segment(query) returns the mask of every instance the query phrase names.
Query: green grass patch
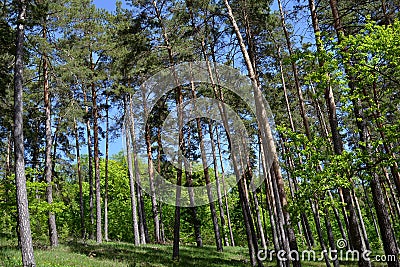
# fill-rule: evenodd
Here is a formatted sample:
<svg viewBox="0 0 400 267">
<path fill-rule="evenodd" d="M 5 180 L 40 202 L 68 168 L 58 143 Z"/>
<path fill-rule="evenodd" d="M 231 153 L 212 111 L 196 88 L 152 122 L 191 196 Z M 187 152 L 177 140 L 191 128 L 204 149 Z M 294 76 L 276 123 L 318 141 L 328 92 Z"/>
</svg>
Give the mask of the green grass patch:
<svg viewBox="0 0 400 267">
<path fill-rule="evenodd" d="M 115 242 L 107 242 L 99 245 L 92 241 L 83 242 L 81 241 L 71 241 L 64 243 L 58 247 L 53 249 L 45 246 L 41 243 L 35 243 L 35 258 L 38 267 L 78 267 L 86 266 L 91 267 L 154 266 L 158 267 L 165 266 L 200 266 L 213 267 L 236 266 L 249 266 L 248 248 L 240 247 L 225 247 L 223 252 L 217 252 L 214 246 L 205 246 L 201 248 L 189 245 L 181 246 L 180 251 L 180 261 L 172 261 L 172 245 L 158 245 L 152 244 L 137 246 L 129 243 Z M 16 242 L 4 239 L 0 239 L 0 266 L 22 266 L 20 253 L 16 246 Z M 303 266 L 325 266 L 325 262 L 303 262 Z M 358 266 L 353 262 L 341 262 L 341 265 L 348 266 Z M 276 261 L 272 262 L 264 261 L 264 266 L 276 266 Z M 383 263 L 374 263 L 374 266 L 387 266 Z"/>
</svg>

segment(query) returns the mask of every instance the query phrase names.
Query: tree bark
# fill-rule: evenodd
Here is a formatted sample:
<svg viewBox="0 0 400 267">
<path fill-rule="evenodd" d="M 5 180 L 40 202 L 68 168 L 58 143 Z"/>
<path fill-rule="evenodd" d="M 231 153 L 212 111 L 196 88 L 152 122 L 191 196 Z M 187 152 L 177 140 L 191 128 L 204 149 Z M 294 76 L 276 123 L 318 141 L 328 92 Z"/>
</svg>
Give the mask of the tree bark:
<svg viewBox="0 0 400 267">
<path fill-rule="evenodd" d="M 127 158 L 128 170 L 130 189 L 131 209 L 132 215 L 132 220 L 134 235 L 134 242 L 135 246 L 141 245 L 140 244 L 140 237 L 138 221 L 137 214 L 137 206 L 135 189 L 135 185 L 133 169 L 132 160 L 132 153 L 131 142 L 129 137 L 130 133 L 129 126 L 130 124 L 128 112 L 128 102 L 126 98 L 125 101 L 125 137 L 127 153 Z"/>
<path fill-rule="evenodd" d="M 99 141 L 98 118 L 97 95 L 96 87 L 93 81 L 91 82 L 92 98 L 92 109 L 93 125 L 94 147 L 95 178 L 96 210 L 96 243 L 102 243 L 102 226 L 101 219 L 102 221 L 101 214 L 101 202 L 100 179 L 100 169 L 99 146 Z M 93 55 L 90 51 L 90 67 L 92 72 L 94 72 L 94 68 Z"/>
<path fill-rule="evenodd" d="M 49 88 L 48 75 L 48 65 L 47 56 L 43 54 L 43 84 L 44 98 L 45 118 L 46 116 L 45 125 L 46 142 L 45 155 L 45 180 L 47 184 L 46 191 L 46 196 L 47 202 L 50 208 L 53 201 L 52 174 L 52 156 L 51 152 L 52 146 L 52 141 L 51 118 L 51 104 Z M 58 246 L 58 238 L 57 231 L 55 214 L 50 210 L 48 213 L 48 222 L 49 232 L 50 246 L 54 247 Z M 46 26 L 43 26 L 43 38 L 47 41 L 47 31 Z"/>
<path fill-rule="evenodd" d="M 150 242 L 149 237 L 147 224 L 145 210 L 142 190 L 141 185 L 141 181 L 138 156 L 137 155 L 138 148 L 137 147 L 135 127 L 135 122 L 133 114 L 133 102 L 131 94 L 129 97 L 129 112 L 130 126 L 129 124 L 130 132 L 130 136 L 132 144 L 133 159 L 134 163 L 135 173 L 135 177 L 137 185 L 137 193 L 139 205 L 138 203 L 139 222 L 141 241 L 142 245 Z"/>
<path fill-rule="evenodd" d="M 106 125 L 105 146 L 105 185 L 104 206 L 104 238 L 107 243 L 109 241 L 108 234 L 108 177 L 109 173 L 108 169 L 109 159 L 109 109 L 108 102 L 109 96 L 107 92 L 106 99 Z"/>
<path fill-rule="evenodd" d="M 225 184 L 225 173 L 223 163 L 221 148 L 220 140 L 218 132 L 218 128 L 216 131 L 217 143 L 218 153 L 220 161 L 221 169 L 221 180 L 224 192 L 225 207 L 226 211 L 228 227 L 230 236 L 230 237 L 231 244 L 234 248 L 235 244 L 232 227 L 230 216 L 228 199 L 227 194 L 227 192 Z"/>
<path fill-rule="evenodd" d="M 81 237 L 83 240 L 86 236 L 85 219 L 85 213 L 83 193 L 83 182 L 81 168 L 80 146 L 79 141 L 79 136 L 78 129 L 75 117 L 74 119 L 74 131 L 75 135 L 76 151 L 77 169 L 79 188 L 80 208 L 80 215 Z"/>
<path fill-rule="evenodd" d="M 225 227 L 226 224 L 225 219 L 225 214 L 223 206 L 221 191 L 219 175 L 218 168 L 216 153 L 216 148 L 214 139 L 212 123 L 210 121 L 209 123 L 209 131 L 211 143 L 213 161 L 215 180 L 216 178 L 216 185 L 218 201 L 219 209 L 221 224 L 221 234 L 223 238 L 225 247 L 226 246 L 230 246 L 229 245 L 228 237 L 226 236 Z"/>
<path fill-rule="evenodd" d="M 93 163 L 92 144 L 91 127 L 89 113 L 89 109 L 87 104 L 88 102 L 86 90 L 83 87 L 83 95 L 85 104 L 86 120 L 87 141 L 88 153 L 88 169 L 89 191 L 89 212 L 90 220 L 89 235 L 89 239 L 94 239 L 94 235 L 93 230 L 94 224 L 93 203 L 94 205 L 93 196 L 94 195 L 93 188 Z"/>
<path fill-rule="evenodd" d="M 24 39 L 26 8 L 26 0 L 20 0 L 17 2 L 18 6 L 18 16 L 15 47 L 16 49 L 14 71 L 14 141 L 15 163 L 15 173 L 16 195 L 17 208 L 18 216 L 19 242 L 21 249 L 22 265 L 32 267 L 36 266 L 34 256 L 31 232 L 29 214 L 25 172 L 24 149 L 23 124 L 23 75 L 24 65 L 23 61 L 24 51 Z"/>
<path fill-rule="evenodd" d="M 200 149 L 203 168 L 203 171 L 207 189 L 207 193 L 212 220 L 214 229 L 215 239 L 217 251 L 221 251 L 223 250 L 219 228 L 216 210 L 212 193 L 210 186 L 211 182 L 207 160 L 202 129 L 200 118 L 196 118 L 197 131 L 200 144 Z M 191 87 L 193 99 L 196 99 L 196 95 L 194 82 L 195 81 L 191 80 Z"/>
<path fill-rule="evenodd" d="M 148 165 L 149 181 L 151 196 L 152 210 L 154 226 L 154 232 L 155 240 L 156 244 L 161 242 L 160 235 L 159 214 L 158 215 L 157 202 L 155 193 L 154 178 L 154 169 L 152 155 L 152 151 L 150 131 L 150 127 L 147 122 L 145 129 L 145 138 L 147 151 Z M 148 115 L 147 105 L 145 99 L 143 101 L 144 108 L 144 112 Z"/>
</svg>

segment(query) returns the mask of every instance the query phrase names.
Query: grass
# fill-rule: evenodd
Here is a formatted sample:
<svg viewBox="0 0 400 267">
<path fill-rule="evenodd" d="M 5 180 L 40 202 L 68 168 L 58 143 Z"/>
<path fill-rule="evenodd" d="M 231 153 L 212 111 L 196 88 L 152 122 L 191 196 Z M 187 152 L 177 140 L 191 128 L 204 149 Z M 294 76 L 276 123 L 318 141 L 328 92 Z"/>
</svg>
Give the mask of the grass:
<svg viewBox="0 0 400 267">
<path fill-rule="evenodd" d="M 247 248 L 239 247 L 225 247 L 223 253 L 217 252 L 214 246 L 206 246 L 199 248 L 192 246 L 181 246 L 180 251 L 180 261 L 174 261 L 171 259 L 172 253 L 172 245 L 156 245 L 152 244 L 139 246 L 135 246 L 129 243 L 115 242 L 108 242 L 99 245 L 91 241 L 86 242 L 70 241 L 63 244 L 56 248 L 52 249 L 39 244 L 35 244 L 35 259 L 38 267 L 46 266 L 57 267 L 72 267 L 79 266 L 97 267 L 148 266 L 204 266 L 208 267 L 241 266 L 249 266 L 248 252 Z M 15 241 L 11 241 L 6 239 L 0 239 L 0 266 L 22 266 L 20 253 L 16 246 Z M 324 262 L 304 262 L 302 266 L 325 266 Z M 265 266 L 276 266 L 276 262 L 270 262 L 264 261 Z M 349 263 L 345 264 L 341 263 L 341 265 L 350 266 L 357 266 L 355 263 Z M 375 266 L 385 266 L 385 264 L 379 265 L 375 264 Z"/>
</svg>

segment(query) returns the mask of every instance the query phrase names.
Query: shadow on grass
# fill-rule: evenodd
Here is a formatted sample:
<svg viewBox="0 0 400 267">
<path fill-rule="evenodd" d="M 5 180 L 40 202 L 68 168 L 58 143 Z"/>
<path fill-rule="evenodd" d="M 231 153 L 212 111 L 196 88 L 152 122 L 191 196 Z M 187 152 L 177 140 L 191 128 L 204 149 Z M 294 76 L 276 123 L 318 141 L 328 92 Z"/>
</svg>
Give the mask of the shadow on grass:
<svg viewBox="0 0 400 267">
<path fill-rule="evenodd" d="M 67 244 L 71 251 L 77 253 L 96 258 L 120 261 L 126 263 L 130 266 L 206 266 L 210 267 L 217 266 L 248 266 L 245 250 L 234 248 L 229 248 L 221 253 L 216 251 L 215 247 L 207 246 L 200 248 L 193 246 L 182 246 L 180 250 L 180 261 L 172 261 L 172 245 L 156 245 L 152 244 L 137 246 L 125 243 L 108 243 L 98 244 L 78 242 L 74 241 Z"/>
</svg>

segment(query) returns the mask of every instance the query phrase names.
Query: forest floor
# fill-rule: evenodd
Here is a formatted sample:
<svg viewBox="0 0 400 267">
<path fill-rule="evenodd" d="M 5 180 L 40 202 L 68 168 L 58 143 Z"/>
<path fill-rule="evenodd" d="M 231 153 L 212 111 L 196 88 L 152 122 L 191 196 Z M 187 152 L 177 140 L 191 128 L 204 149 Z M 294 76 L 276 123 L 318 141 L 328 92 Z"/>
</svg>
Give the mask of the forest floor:
<svg viewBox="0 0 400 267">
<path fill-rule="evenodd" d="M 107 242 L 99 245 L 91 241 L 87 242 L 82 242 L 73 241 L 64 243 L 55 249 L 51 249 L 39 244 L 35 244 L 35 258 L 38 267 L 79 267 L 99 267 L 162 266 L 198 266 L 213 267 L 236 266 L 249 266 L 248 251 L 246 247 L 225 247 L 223 253 L 218 253 L 213 246 L 205 246 L 201 248 L 194 246 L 187 246 L 181 245 L 180 250 L 180 261 L 176 262 L 171 259 L 172 253 L 172 245 L 157 245 L 151 244 L 147 245 L 135 246 L 133 244 L 117 242 Z M 0 239 L 0 266 L 22 266 L 20 253 L 17 249 L 14 241 L 4 239 Z M 302 266 L 325 266 L 324 262 L 304 262 Z M 264 261 L 265 266 L 276 266 L 276 261 L 272 262 Z M 355 264 L 345 264 L 345 266 L 358 266 Z M 376 266 L 386 266 L 384 265 L 375 265 Z"/>
</svg>

